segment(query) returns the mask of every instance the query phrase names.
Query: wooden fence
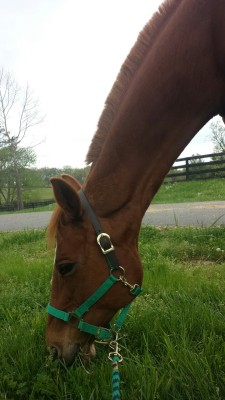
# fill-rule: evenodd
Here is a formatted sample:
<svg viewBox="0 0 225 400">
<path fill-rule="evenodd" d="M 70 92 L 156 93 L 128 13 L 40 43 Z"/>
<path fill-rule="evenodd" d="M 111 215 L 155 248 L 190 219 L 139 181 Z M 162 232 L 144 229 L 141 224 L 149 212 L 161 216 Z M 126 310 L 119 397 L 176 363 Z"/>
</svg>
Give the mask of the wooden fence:
<svg viewBox="0 0 225 400">
<path fill-rule="evenodd" d="M 203 155 L 198 155 L 190 157 L 182 158 L 177 159 L 174 164 L 170 171 L 166 176 L 164 182 L 166 183 L 195 180 L 200 180 L 218 178 L 225 177 L 225 151 L 220 153 L 215 153 Z"/>
<path fill-rule="evenodd" d="M 32 209 L 55 203 L 55 200 L 53 199 L 48 199 L 50 200 L 45 200 L 33 202 L 23 202 L 24 208 L 25 209 Z M 10 204 L 6 204 L 0 205 L 0 212 L 5 211 L 17 211 L 17 205 L 16 203 L 12 203 Z"/>
</svg>

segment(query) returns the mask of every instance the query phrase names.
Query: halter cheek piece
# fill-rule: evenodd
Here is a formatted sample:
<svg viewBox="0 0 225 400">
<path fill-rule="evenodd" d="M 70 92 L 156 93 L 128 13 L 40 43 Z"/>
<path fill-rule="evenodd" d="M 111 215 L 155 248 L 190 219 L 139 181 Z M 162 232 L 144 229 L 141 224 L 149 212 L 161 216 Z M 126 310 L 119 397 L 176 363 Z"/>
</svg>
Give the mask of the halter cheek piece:
<svg viewBox="0 0 225 400">
<path fill-rule="evenodd" d="M 83 207 L 87 214 L 97 235 L 97 242 L 102 252 L 105 257 L 110 270 L 110 275 L 97 289 L 92 295 L 76 309 L 70 312 L 60 310 L 48 304 L 47 308 L 47 312 L 56 318 L 60 319 L 72 325 L 82 331 L 95 336 L 96 339 L 105 340 L 110 340 L 113 336 L 113 330 L 110 328 L 99 327 L 86 322 L 82 318 L 97 301 L 116 283 L 121 282 L 127 287 L 129 288 L 130 292 L 134 297 L 138 295 L 143 291 L 138 284 L 131 285 L 125 278 L 125 269 L 119 265 L 115 252 L 114 247 L 108 234 L 103 232 L 102 228 L 86 196 L 81 189 L 78 193 Z M 131 305 L 130 301 L 121 311 L 116 321 L 113 325 L 115 331 L 121 328 L 124 322 L 126 316 Z M 114 270 L 121 270 L 121 275 L 117 278 L 113 273 Z M 71 323 L 71 318 L 74 317 L 79 320 L 74 324 Z"/>
</svg>

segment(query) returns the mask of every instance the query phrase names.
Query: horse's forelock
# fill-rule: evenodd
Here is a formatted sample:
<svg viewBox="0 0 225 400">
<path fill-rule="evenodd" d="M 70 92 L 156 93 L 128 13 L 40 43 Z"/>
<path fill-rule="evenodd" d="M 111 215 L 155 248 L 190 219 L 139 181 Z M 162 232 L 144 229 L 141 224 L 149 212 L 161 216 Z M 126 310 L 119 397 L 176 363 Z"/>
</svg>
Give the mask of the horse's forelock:
<svg viewBox="0 0 225 400">
<path fill-rule="evenodd" d="M 62 212 L 61 208 L 57 205 L 56 206 L 51 217 L 49 225 L 48 224 L 47 234 L 48 244 L 50 248 L 55 247 L 56 243 L 56 234 L 59 223 L 60 219 L 61 221 Z"/>
</svg>

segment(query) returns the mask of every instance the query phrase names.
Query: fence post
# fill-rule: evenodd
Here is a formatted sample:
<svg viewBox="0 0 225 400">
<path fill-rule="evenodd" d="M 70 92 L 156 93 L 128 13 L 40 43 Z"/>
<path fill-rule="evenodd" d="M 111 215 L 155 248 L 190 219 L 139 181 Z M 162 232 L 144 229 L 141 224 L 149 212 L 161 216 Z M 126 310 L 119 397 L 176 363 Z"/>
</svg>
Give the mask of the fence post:
<svg viewBox="0 0 225 400">
<path fill-rule="evenodd" d="M 190 160 L 186 159 L 186 180 L 189 180 L 189 161 Z"/>
</svg>

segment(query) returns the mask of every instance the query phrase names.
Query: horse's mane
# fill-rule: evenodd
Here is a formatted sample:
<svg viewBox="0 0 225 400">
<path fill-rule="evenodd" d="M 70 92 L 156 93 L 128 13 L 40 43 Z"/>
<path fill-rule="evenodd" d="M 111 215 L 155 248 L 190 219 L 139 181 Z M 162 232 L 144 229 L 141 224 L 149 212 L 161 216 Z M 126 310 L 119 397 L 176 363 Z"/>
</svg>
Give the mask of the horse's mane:
<svg viewBox="0 0 225 400">
<path fill-rule="evenodd" d="M 126 59 L 108 96 L 105 103 L 105 107 L 99 120 L 97 130 L 92 140 L 86 159 L 87 164 L 91 163 L 96 161 L 102 148 L 108 132 L 126 93 L 132 79 L 142 63 L 149 49 L 152 45 L 156 36 L 169 19 L 177 7 L 180 3 L 180 0 L 166 0 L 159 8 L 159 10 L 157 11 L 146 25 L 143 30 L 139 35 L 136 43 Z"/>
<path fill-rule="evenodd" d="M 136 43 L 122 66 L 115 82 L 105 102 L 105 107 L 99 120 L 97 130 L 92 140 L 86 159 L 87 164 L 97 161 L 97 160 L 109 130 L 112 123 L 122 102 L 131 81 L 144 59 L 155 38 L 160 31 L 163 25 L 164 26 L 182 0 L 166 0 L 159 8 L 159 9 L 150 20 L 139 35 Z M 62 218 L 63 212 L 59 206 L 56 206 L 51 218 L 47 231 L 48 241 L 51 246 L 55 244 L 57 228 Z"/>
</svg>

